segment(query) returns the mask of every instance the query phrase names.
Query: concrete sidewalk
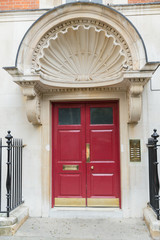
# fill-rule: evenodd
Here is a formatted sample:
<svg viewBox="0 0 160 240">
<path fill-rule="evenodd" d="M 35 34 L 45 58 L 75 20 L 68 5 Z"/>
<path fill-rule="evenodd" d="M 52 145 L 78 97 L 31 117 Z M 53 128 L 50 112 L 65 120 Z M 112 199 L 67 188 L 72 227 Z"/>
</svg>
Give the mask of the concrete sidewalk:
<svg viewBox="0 0 160 240">
<path fill-rule="evenodd" d="M 151 240 L 150 236 L 144 221 L 141 219 L 128 219 L 120 218 L 94 219 L 66 218 L 62 219 L 44 218 L 29 218 L 18 231 L 14 236 L 10 237 L 6 237 L 4 236 L 0 237 L 0 240 L 60 240 Z"/>
</svg>

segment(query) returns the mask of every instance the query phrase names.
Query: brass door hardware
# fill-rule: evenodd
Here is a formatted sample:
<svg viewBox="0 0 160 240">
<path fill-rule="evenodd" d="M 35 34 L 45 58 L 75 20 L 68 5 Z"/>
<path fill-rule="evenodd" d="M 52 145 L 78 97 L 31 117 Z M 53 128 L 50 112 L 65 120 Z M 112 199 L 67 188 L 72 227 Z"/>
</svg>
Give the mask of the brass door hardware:
<svg viewBox="0 0 160 240">
<path fill-rule="evenodd" d="M 84 198 L 55 198 L 55 206 L 60 206 L 58 207 L 63 206 L 81 207 L 79 206 L 84 207 L 86 206 L 86 199 Z"/>
<path fill-rule="evenodd" d="M 89 163 L 90 161 L 90 143 L 86 143 L 86 162 Z"/>
<path fill-rule="evenodd" d="M 63 170 L 65 171 L 69 170 L 67 171 L 72 170 L 79 170 L 79 165 L 63 165 Z"/>
<path fill-rule="evenodd" d="M 94 168 L 94 166 L 91 166 L 92 171 Z"/>
<path fill-rule="evenodd" d="M 119 207 L 119 198 L 87 198 L 87 206 L 91 206 L 90 207 L 92 206 L 97 207 L 95 206 L 99 207 L 101 206 L 102 207 Z"/>
</svg>

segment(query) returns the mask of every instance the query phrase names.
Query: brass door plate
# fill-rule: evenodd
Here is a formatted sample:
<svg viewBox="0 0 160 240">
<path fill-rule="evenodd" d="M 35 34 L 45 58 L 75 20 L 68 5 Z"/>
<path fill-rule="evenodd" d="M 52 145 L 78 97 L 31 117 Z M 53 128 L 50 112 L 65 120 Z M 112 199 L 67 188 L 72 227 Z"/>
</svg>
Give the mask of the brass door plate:
<svg viewBox="0 0 160 240">
<path fill-rule="evenodd" d="M 130 142 L 130 162 L 141 162 L 141 153 L 140 140 L 138 139 L 131 139 L 129 140 Z"/>
<path fill-rule="evenodd" d="M 86 199 L 84 198 L 55 198 L 55 206 L 59 207 L 62 206 L 67 206 L 76 207 L 81 207 L 79 206 L 84 207 L 86 206 Z"/>
<path fill-rule="evenodd" d="M 87 206 L 89 207 L 93 206 L 94 207 L 119 207 L 119 198 L 87 198 Z"/>
<path fill-rule="evenodd" d="M 75 170 L 79 170 L 79 165 L 63 165 L 63 170 L 65 171 L 69 170 L 68 171 L 72 170 L 71 171 Z"/>
</svg>

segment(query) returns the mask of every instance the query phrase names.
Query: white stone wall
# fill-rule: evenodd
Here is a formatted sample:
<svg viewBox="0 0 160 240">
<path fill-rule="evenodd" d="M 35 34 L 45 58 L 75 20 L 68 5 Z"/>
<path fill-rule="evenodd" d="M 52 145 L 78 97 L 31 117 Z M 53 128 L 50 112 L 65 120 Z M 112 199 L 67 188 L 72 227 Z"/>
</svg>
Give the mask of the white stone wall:
<svg viewBox="0 0 160 240">
<path fill-rule="evenodd" d="M 21 88 L 16 84 L 12 82 L 11 76 L 4 70 L 2 68 L 6 66 L 14 66 L 18 47 L 24 35 L 27 30 L 31 25 L 35 19 L 31 13 L 28 14 L 24 13 L 1 13 L 0 16 L 0 84 L 0 137 L 6 136 L 7 130 L 11 130 L 12 135 L 16 138 L 23 138 L 23 143 L 28 145 L 24 148 L 23 157 L 23 194 L 25 201 L 26 205 L 30 206 L 30 212 L 32 216 L 41 216 L 41 136 L 41 128 L 37 128 L 28 122 L 26 115 L 25 108 L 25 100 L 21 91 Z"/>
<path fill-rule="evenodd" d="M 148 188 L 148 151 L 146 146 L 147 140 L 153 132 L 153 128 L 156 128 L 160 134 L 160 82 L 160 67 L 154 75 L 151 81 L 145 86 L 143 94 L 143 107 L 141 119 L 139 123 L 135 126 L 129 126 L 129 134 L 130 138 L 137 138 L 141 139 L 141 143 L 142 163 L 130 163 L 130 186 L 131 216 L 138 216 L 142 213 L 143 207 L 149 199 L 147 190 Z M 154 61 L 160 61 L 160 29 L 158 26 L 160 19 L 160 15 L 159 8 L 155 8 L 153 5 L 149 10 L 147 6 L 143 9 L 142 7 L 131 10 L 128 6 L 128 11 L 124 12 L 129 19 L 135 26 L 141 35 L 144 41 L 146 48 L 149 62 Z M 152 84 L 152 89 L 151 91 L 150 84 Z M 160 159 L 160 154 L 159 155 L 159 161 Z M 160 148 L 158 152 L 160 153 Z"/>
<path fill-rule="evenodd" d="M 22 94 L 20 87 L 14 83 L 8 73 L 1 69 L 6 66 L 14 66 L 18 47 L 24 34 L 34 21 L 46 11 L 41 9 L 40 11 L 12 12 L 0 13 L 0 87 L 0 137 L 6 135 L 7 130 L 11 130 L 13 135 L 19 138 L 23 138 L 23 142 L 28 145 L 24 148 L 23 171 L 23 193 L 26 205 L 30 207 L 30 216 L 42 216 L 42 207 L 44 203 L 43 198 L 45 198 L 41 192 L 41 185 L 44 181 L 41 177 L 43 170 L 41 167 L 41 127 L 36 127 L 28 122 L 25 111 L 25 100 Z M 136 125 L 128 125 L 128 132 L 130 140 L 133 138 L 141 140 L 141 147 L 142 161 L 139 163 L 129 163 L 129 169 L 125 169 L 129 172 L 129 179 L 126 179 L 127 183 L 129 186 L 129 193 L 122 189 L 123 194 L 129 194 L 129 202 L 127 207 L 125 207 L 124 217 L 125 216 L 137 217 L 142 216 L 142 211 L 148 200 L 148 154 L 146 145 L 148 137 L 152 134 L 153 128 L 157 128 L 160 134 L 160 70 L 158 70 L 152 80 L 152 91 L 149 82 L 145 87 L 143 94 L 143 108 L 140 122 Z M 148 5 L 148 6 L 139 6 L 134 7 L 126 6 L 116 7 L 116 9 L 120 11 L 130 19 L 140 33 L 145 43 L 148 55 L 148 61 L 160 61 L 160 30 L 159 26 L 160 18 L 160 7 Z M 41 8 L 50 7 L 53 1 L 41 0 L 40 3 Z M 128 163 L 129 161 L 129 139 L 126 139 L 126 143 L 123 147 L 122 152 L 127 150 L 128 158 Z M 120 3 L 119 1 L 113 1 L 113 3 Z M 43 212 L 43 216 L 48 214 Z M 121 2 L 125 4 L 125 0 Z"/>
</svg>

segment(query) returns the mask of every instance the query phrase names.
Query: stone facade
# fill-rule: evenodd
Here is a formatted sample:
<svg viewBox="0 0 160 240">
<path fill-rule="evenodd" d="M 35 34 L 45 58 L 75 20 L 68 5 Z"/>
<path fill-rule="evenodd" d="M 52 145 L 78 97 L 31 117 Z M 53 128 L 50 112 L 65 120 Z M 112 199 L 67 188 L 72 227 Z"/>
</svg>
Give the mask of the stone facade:
<svg viewBox="0 0 160 240">
<path fill-rule="evenodd" d="M 51 168 L 52 164 L 51 117 L 51 102 L 63 101 L 106 100 L 118 99 L 120 108 L 120 152 L 122 213 L 124 217 L 142 217 L 143 209 L 148 203 L 148 156 L 146 144 L 153 128 L 160 130 L 160 123 L 158 117 L 160 113 L 159 100 L 159 76 L 160 72 L 158 68 L 160 57 L 160 32 L 158 24 L 160 20 L 160 4 L 128 5 L 120 5 L 127 2 L 118 0 L 119 5 L 113 5 L 109 7 L 103 7 L 99 5 L 80 3 L 61 6 L 50 11 L 44 10 L 8 12 L 1 12 L 0 17 L 1 42 L 0 49 L 1 54 L 0 65 L 1 86 L 0 91 L 0 132 L 3 137 L 9 128 L 15 136 L 22 138 L 27 145 L 24 149 L 23 182 L 23 192 L 25 203 L 29 208 L 31 216 L 49 216 L 51 211 L 52 185 L 52 175 Z M 67 79 L 62 82 L 64 75 L 62 70 L 54 71 L 58 66 L 55 58 L 52 65 L 48 64 L 51 54 L 56 58 L 61 56 L 60 50 L 64 45 L 64 38 L 70 41 L 69 37 L 76 32 L 80 36 L 98 36 L 99 41 L 110 41 L 111 47 L 107 52 L 111 49 L 115 49 L 114 54 L 111 50 L 110 58 L 114 64 L 109 73 L 109 79 L 104 69 L 98 73 L 98 77 L 91 71 L 87 75 L 84 71 L 80 74 L 70 72 Z M 137 163 L 130 162 L 129 151 L 129 139 L 141 139 L 141 162 Z M 49 7 L 51 2 L 40 0 L 40 7 Z M 65 50 L 65 58 L 68 59 L 69 54 Z M 78 55 L 81 55 L 82 49 L 78 49 Z M 56 53 L 50 52 L 50 49 L 56 49 Z M 104 61 L 104 65 L 108 66 L 110 62 Z M 64 58 L 61 64 L 64 69 Z M 111 4 L 118 4 L 115 0 Z M 72 61 L 71 68 L 75 68 Z M 107 59 L 105 53 L 103 59 Z M 96 51 L 95 56 L 99 55 Z"/>
</svg>

